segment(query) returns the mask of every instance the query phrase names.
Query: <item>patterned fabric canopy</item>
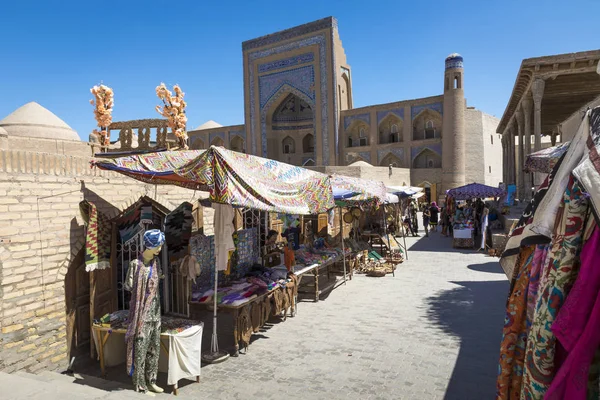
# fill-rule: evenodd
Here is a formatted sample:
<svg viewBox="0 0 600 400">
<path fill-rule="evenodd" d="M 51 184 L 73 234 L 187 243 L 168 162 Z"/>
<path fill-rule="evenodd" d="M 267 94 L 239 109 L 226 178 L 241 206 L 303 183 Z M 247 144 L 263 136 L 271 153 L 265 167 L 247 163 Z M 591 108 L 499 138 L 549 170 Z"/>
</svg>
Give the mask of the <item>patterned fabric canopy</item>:
<svg viewBox="0 0 600 400">
<path fill-rule="evenodd" d="M 380 181 L 367 180 L 359 178 L 334 174 L 331 178 L 331 184 L 334 192 L 345 191 L 355 193 L 355 195 L 350 197 L 345 197 L 344 201 L 348 203 L 355 202 L 360 202 L 371 201 L 377 204 L 384 204 L 387 200 L 387 189 L 384 184 Z"/>
<path fill-rule="evenodd" d="M 476 183 L 472 183 L 467 185 L 452 189 L 446 191 L 446 194 L 458 200 L 465 200 L 475 198 L 500 197 L 505 194 L 504 190 L 498 188 Z"/>
<path fill-rule="evenodd" d="M 528 173 L 535 172 L 550 173 L 562 155 L 568 150 L 570 142 L 566 142 L 559 145 L 541 150 L 527 155 L 524 167 L 524 171 Z"/>
<path fill-rule="evenodd" d="M 133 155 L 112 159 L 94 159 L 91 164 L 101 169 L 115 171 L 144 182 L 159 184 L 170 184 L 192 189 L 208 191 L 213 202 L 274 212 L 305 215 L 323 213 L 335 206 L 329 176 L 302 168 L 259 157 L 236 152 L 219 147 L 213 146 L 207 150 L 171 151 Z"/>
</svg>

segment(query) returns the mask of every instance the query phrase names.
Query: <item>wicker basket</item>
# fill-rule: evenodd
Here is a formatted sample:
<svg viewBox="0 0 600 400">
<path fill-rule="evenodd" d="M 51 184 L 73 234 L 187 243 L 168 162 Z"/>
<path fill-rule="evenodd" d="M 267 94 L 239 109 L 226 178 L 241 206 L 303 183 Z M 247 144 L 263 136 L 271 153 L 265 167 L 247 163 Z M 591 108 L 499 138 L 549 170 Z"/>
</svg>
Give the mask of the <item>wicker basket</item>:
<svg viewBox="0 0 600 400">
<path fill-rule="evenodd" d="M 383 277 L 388 273 L 384 270 L 380 269 L 370 269 L 366 274 L 367 276 L 376 277 Z"/>
</svg>

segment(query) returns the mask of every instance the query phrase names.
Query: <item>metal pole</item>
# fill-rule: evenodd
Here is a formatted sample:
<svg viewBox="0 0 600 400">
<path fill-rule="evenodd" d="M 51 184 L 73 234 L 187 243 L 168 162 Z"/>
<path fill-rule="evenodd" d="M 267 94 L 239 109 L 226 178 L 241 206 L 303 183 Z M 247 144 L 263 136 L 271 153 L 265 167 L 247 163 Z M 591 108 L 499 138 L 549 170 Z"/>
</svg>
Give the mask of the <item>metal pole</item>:
<svg viewBox="0 0 600 400">
<path fill-rule="evenodd" d="M 344 280 L 344 284 L 347 284 L 347 271 L 346 262 L 345 247 L 343 233 L 343 211 L 342 207 L 339 208 L 340 214 L 340 233 L 342 249 L 343 261 Z"/>
</svg>

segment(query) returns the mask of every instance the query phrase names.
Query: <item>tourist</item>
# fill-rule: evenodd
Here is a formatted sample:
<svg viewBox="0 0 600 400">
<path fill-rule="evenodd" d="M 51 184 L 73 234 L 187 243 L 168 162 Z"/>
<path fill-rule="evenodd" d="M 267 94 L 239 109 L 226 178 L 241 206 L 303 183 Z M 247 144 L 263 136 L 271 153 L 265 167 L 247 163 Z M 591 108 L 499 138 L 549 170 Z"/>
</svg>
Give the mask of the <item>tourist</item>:
<svg viewBox="0 0 600 400">
<path fill-rule="evenodd" d="M 440 213 L 440 224 L 442 228 L 442 232 L 440 233 L 444 236 L 447 236 L 447 223 L 446 221 L 447 209 L 446 207 L 442 207 Z"/>
<path fill-rule="evenodd" d="M 435 201 L 434 200 L 429 208 L 430 214 L 430 219 L 431 231 L 433 232 L 437 232 L 438 219 L 439 215 L 439 209 Z"/>
<path fill-rule="evenodd" d="M 423 220 L 423 224 L 425 232 L 425 237 L 429 237 L 428 231 L 429 231 L 430 218 L 431 214 L 428 207 L 426 205 L 423 211 L 423 217 L 422 215 Z"/>
</svg>

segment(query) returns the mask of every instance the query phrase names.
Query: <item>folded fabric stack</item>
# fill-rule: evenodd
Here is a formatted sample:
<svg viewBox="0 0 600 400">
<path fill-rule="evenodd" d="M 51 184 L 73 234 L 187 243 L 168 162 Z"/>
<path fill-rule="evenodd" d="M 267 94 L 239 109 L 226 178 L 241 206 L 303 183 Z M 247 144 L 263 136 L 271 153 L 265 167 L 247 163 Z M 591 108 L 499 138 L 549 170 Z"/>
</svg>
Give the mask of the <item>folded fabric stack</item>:
<svg viewBox="0 0 600 400">
<path fill-rule="evenodd" d="M 161 321 L 161 332 L 169 334 L 176 334 L 184 331 L 194 326 L 200 325 L 204 324 L 202 322 L 188 319 L 166 316 L 162 316 Z"/>
</svg>

